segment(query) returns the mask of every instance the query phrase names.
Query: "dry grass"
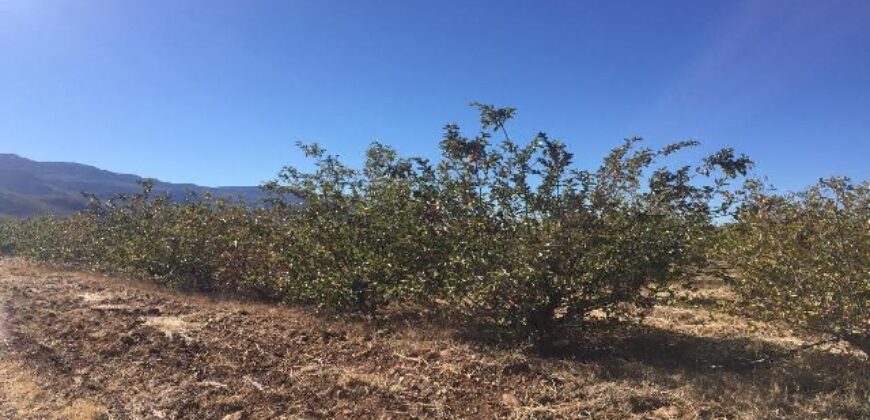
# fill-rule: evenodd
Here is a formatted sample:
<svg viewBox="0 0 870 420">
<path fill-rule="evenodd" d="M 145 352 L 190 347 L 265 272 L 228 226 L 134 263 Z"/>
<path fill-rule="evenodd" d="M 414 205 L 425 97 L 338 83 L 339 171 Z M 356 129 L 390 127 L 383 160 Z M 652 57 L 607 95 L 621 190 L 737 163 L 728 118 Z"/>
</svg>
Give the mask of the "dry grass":
<svg viewBox="0 0 870 420">
<path fill-rule="evenodd" d="M 173 316 L 158 316 L 147 318 L 142 325 L 154 328 L 162 332 L 169 338 L 171 338 L 176 335 L 186 337 L 188 333 L 201 327 L 200 324 L 188 322 L 179 317 Z"/>
<path fill-rule="evenodd" d="M 81 399 L 77 399 L 58 413 L 56 418 L 60 420 L 97 420 L 108 419 L 109 415 L 106 408 L 103 406 L 87 400 Z"/>
<path fill-rule="evenodd" d="M 680 305 L 655 307 L 643 324 L 605 331 L 587 330 L 575 334 L 544 355 L 527 346 L 485 344 L 425 316 L 397 316 L 381 323 L 361 322 L 353 317 L 324 316 L 302 309 L 177 294 L 151 285 L 88 274 L 64 272 L 0 261 L 0 295 L 16 316 L 10 331 L 21 366 L 35 368 L 34 374 L 3 382 L 4 399 L 37 403 L 17 403 L 21 413 L 110 414 L 117 417 L 271 418 L 275 417 L 402 418 L 418 417 L 461 418 L 870 418 L 870 365 L 866 356 L 843 344 L 822 346 L 789 355 L 794 348 L 820 339 L 780 325 L 756 321 L 726 310 L 733 295 L 723 285 L 707 281 L 696 291 L 686 292 Z M 61 390 L 67 399 L 44 401 Z M 99 305 L 117 305 L 124 310 L 100 310 Z"/>
<path fill-rule="evenodd" d="M 95 420 L 108 418 L 108 410 L 103 406 L 87 399 L 77 399 L 68 405 L 64 406 L 64 401 L 54 394 L 52 390 L 46 389 L 37 382 L 37 376 L 18 362 L 0 362 L 0 417 L 25 419 L 34 418 L 49 418 L 63 420 Z"/>
<path fill-rule="evenodd" d="M 37 415 L 40 410 L 38 400 L 41 390 L 30 374 L 17 363 L 4 361 L 0 363 L 0 390 L 2 390 L 2 396 L 3 406 L 9 407 L 9 411 L 16 415 L 24 417 L 29 417 Z"/>
</svg>

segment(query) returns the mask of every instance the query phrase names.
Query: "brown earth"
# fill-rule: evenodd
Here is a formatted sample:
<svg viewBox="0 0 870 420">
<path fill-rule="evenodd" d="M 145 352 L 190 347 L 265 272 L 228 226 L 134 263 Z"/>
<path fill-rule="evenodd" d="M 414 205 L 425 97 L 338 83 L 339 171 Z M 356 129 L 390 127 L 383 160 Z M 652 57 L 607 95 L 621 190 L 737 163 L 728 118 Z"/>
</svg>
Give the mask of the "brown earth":
<svg viewBox="0 0 870 420">
<path fill-rule="evenodd" d="M 421 316 L 408 316 L 378 323 L 347 317 L 319 315 L 313 310 L 249 303 L 176 293 L 138 282 L 37 266 L 18 260 L 0 260 L 0 418 L 197 418 L 234 419 L 285 418 L 406 418 L 411 417 L 478 418 L 870 418 L 870 365 L 866 356 L 841 344 L 814 347 L 790 355 L 790 351 L 819 338 L 801 335 L 780 325 L 757 322 L 718 309 L 730 296 L 727 289 L 713 284 L 687 295 L 676 306 L 655 308 L 643 325 L 605 334 L 590 333 L 563 343 L 553 354 L 541 355 L 525 347 L 488 344 Z"/>
</svg>

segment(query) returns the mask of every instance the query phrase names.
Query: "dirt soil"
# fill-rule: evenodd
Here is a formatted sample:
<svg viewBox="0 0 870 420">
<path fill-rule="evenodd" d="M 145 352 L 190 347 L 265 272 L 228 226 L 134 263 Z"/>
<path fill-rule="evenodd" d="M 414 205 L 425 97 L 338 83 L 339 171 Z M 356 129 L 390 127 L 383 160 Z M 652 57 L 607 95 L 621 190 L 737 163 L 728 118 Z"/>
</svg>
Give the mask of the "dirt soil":
<svg viewBox="0 0 870 420">
<path fill-rule="evenodd" d="M 178 293 L 135 281 L 37 266 L 20 260 L 0 260 L 0 418 L 157 419 L 404 418 L 870 418 L 870 365 L 866 356 L 842 344 L 820 346 L 789 355 L 790 351 L 819 338 L 800 335 L 783 326 L 758 322 L 720 310 L 719 303 L 731 297 L 726 289 L 712 284 L 706 291 L 686 295 L 676 306 L 655 308 L 643 325 L 604 335 L 590 333 L 564 342 L 551 354 L 544 355 L 522 346 L 500 346 L 474 339 L 468 334 L 413 316 L 377 323 L 347 317 L 319 315 L 314 310 L 250 303 Z"/>
</svg>

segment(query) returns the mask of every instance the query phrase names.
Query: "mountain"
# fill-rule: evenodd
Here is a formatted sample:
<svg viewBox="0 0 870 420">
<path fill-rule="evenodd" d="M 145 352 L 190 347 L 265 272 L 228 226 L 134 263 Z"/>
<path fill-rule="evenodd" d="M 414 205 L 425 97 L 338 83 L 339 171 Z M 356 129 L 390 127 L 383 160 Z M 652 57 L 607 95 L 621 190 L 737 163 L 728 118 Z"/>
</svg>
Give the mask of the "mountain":
<svg viewBox="0 0 870 420">
<path fill-rule="evenodd" d="M 58 215 L 67 215 L 85 208 L 88 200 L 83 196 L 83 192 L 93 194 L 102 199 L 107 199 L 122 193 L 128 194 L 138 192 L 143 188 L 137 183 L 145 178 L 134 175 L 114 173 L 91 166 L 81 164 L 64 162 L 38 162 L 12 154 L 0 154 L 0 218 L 7 217 L 19 218 L 48 213 Z M 239 199 L 248 204 L 256 204 L 261 202 L 265 195 L 258 187 L 204 187 L 192 184 L 176 184 L 154 180 L 154 193 L 167 193 L 177 199 L 183 199 L 190 191 L 199 194 L 210 193 L 215 196 Z"/>
</svg>

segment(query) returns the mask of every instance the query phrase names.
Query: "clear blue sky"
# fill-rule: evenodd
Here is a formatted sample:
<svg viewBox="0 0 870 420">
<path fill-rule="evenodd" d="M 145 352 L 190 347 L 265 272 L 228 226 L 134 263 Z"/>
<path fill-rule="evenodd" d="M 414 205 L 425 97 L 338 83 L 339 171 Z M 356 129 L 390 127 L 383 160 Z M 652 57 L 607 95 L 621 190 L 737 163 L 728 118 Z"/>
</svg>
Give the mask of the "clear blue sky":
<svg viewBox="0 0 870 420">
<path fill-rule="evenodd" d="M 580 165 L 590 166 L 624 137 L 642 135 L 654 145 L 691 138 L 702 141 L 708 150 L 729 144 L 751 155 L 773 183 L 788 190 L 811 183 L 821 176 L 839 174 L 868 179 L 870 154 L 870 1 L 693 1 L 356 1 L 0 0 L 0 150 L 40 160 L 75 161 L 171 181 L 218 185 L 254 185 L 271 177 L 283 165 L 304 162 L 292 144 L 298 140 L 318 142 L 355 161 L 373 139 L 396 146 L 403 153 L 434 157 L 443 124 L 455 121 L 474 132 L 475 115 L 466 105 L 474 100 L 519 108 L 512 131 L 527 138 L 540 129 L 566 141 L 577 154 Z"/>
</svg>

